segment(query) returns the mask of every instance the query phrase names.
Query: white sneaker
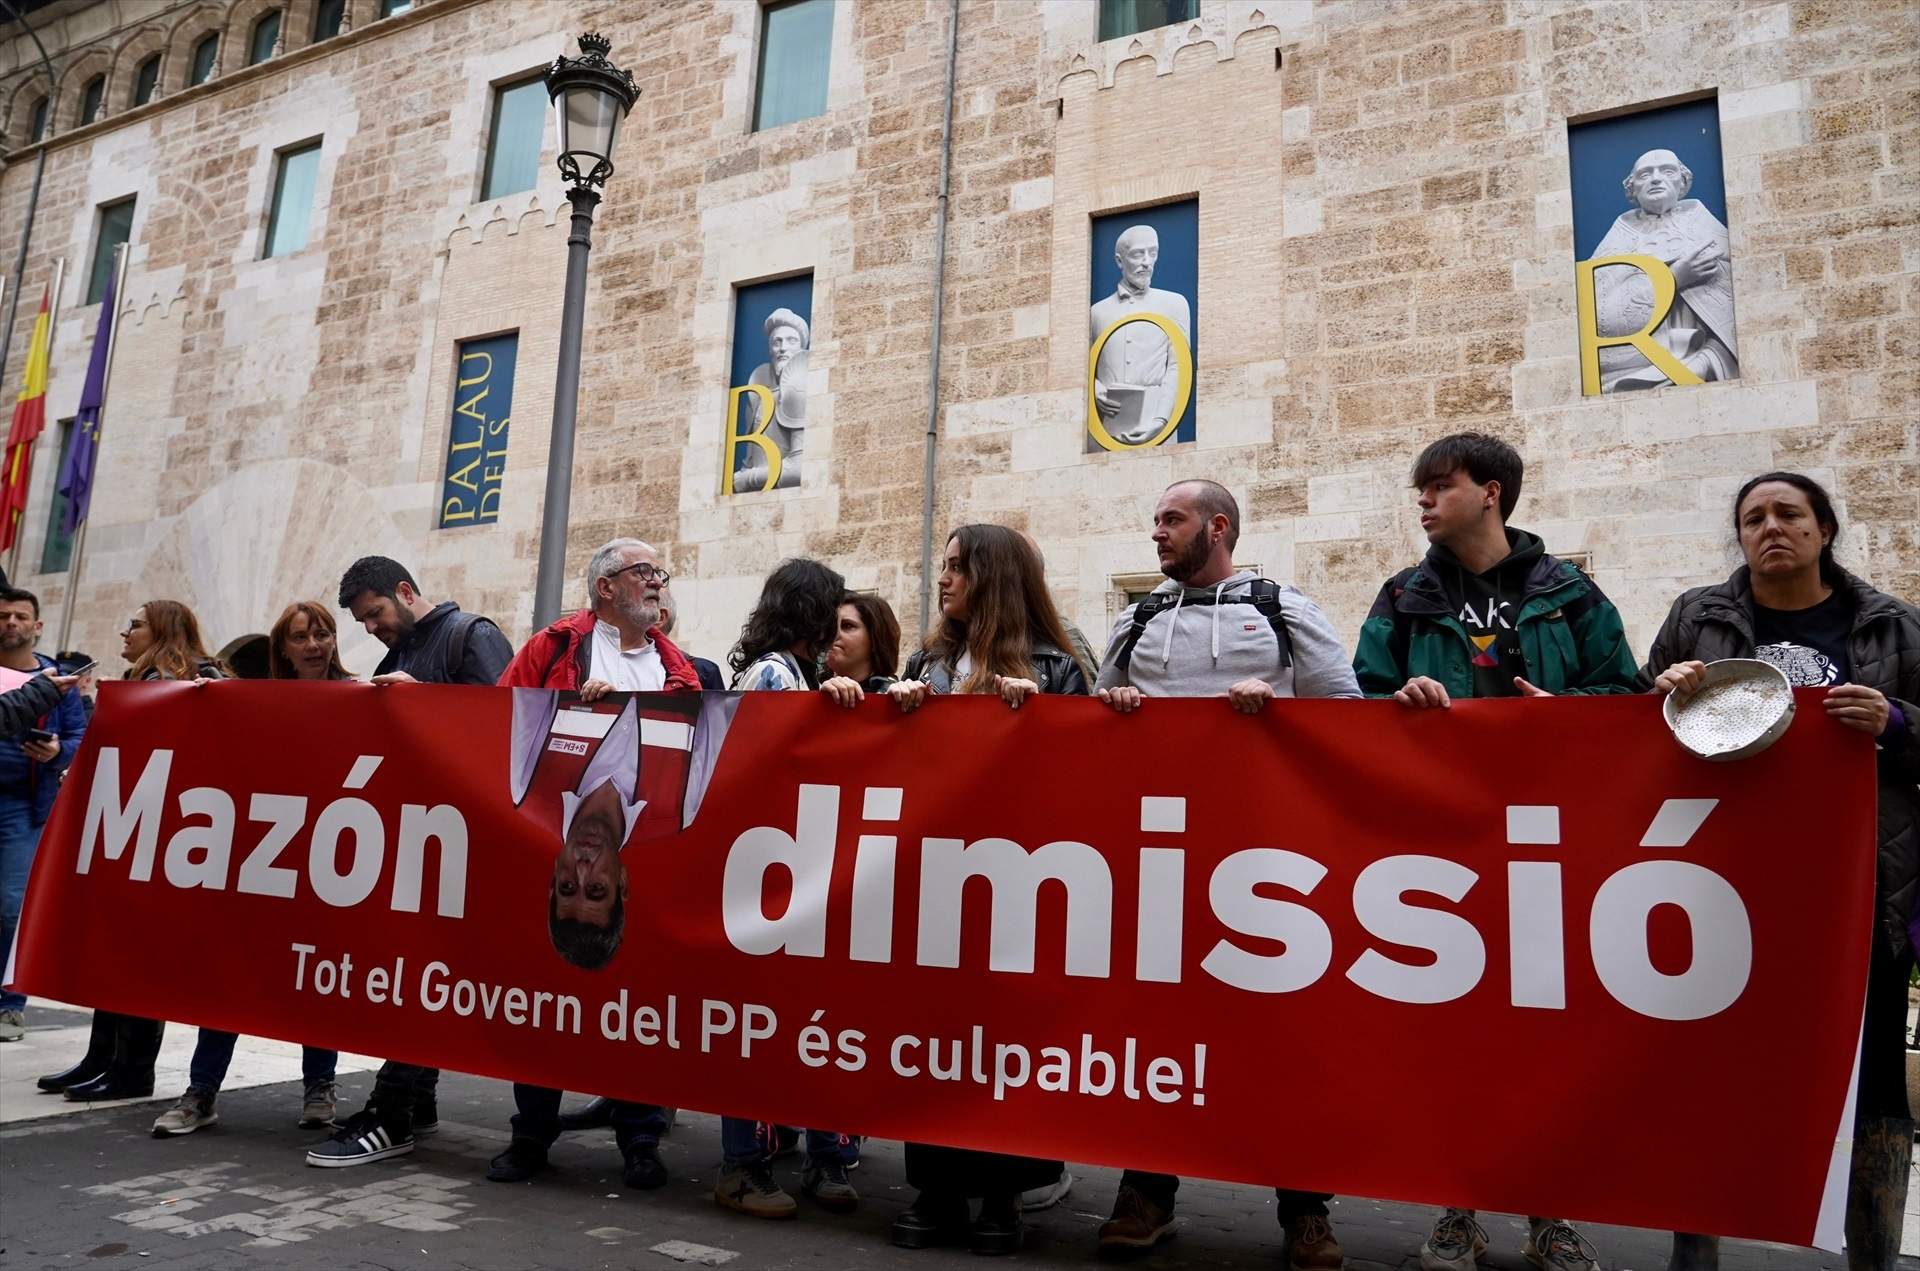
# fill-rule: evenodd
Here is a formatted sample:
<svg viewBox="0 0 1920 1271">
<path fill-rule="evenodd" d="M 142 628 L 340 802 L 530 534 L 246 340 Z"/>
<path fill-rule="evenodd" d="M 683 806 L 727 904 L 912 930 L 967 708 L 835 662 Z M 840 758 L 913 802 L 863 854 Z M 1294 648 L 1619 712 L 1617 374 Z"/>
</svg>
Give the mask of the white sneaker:
<svg viewBox="0 0 1920 1271">
<path fill-rule="evenodd" d="M 1021 1212 L 1039 1212 L 1052 1207 L 1069 1194 L 1074 1182 L 1072 1173 L 1064 1168 L 1057 1182 L 1024 1191 L 1019 1198 Z"/>
<path fill-rule="evenodd" d="M 0 1010 L 0 1042 L 11 1042 L 20 1040 L 24 1037 L 25 1029 L 24 1015 L 22 1011 L 13 1009 Z"/>
<path fill-rule="evenodd" d="M 1523 1253 L 1530 1264 L 1542 1271 L 1598 1271 L 1597 1252 L 1580 1234 L 1572 1224 L 1565 1221 L 1529 1218 L 1530 1234 Z"/>
<path fill-rule="evenodd" d="M 1448 1207 L 1436 1222 L 1429 1237 L 1420 1250 L 1421 1271 L 1475 1271 L 1477 1257 L 1487 1250 L 1486 1234 L 1472 1211 Z"/>
<path fill-rule="evenodd" d="M 158 1138 L 187 1134 L 218 1121 L 219 1117 L 214 1108 L 214 1095 L 190 1088 L 178 1100 L 173 1108 L 161 1114 L 152 1125 L 152 1134 Z"/>
</svg>

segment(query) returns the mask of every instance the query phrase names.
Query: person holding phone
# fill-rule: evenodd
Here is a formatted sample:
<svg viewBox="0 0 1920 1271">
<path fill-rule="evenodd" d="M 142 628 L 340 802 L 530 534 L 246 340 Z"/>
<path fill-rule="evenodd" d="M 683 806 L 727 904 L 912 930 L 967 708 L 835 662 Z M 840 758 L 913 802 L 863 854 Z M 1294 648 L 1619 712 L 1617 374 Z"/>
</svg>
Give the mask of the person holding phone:
<svg viewBox="0 0 1920 1271">
<path fill-rule="evenodd" d="M 63 773 L 77 750 L 88 721 L 80 695 L 67 689 L 78 677 L 60 677 L 56 661 L 35 651 L 42 628 L 37 595 L 21 588 L 0 589 L 0 718 L 7 740 L 0 741 L 0 960 L 12 944 L 34 855 Z M 25 1035 L 25 995 L 0 988 L 0 1042 L 18 1041 Z"/>
</svg>

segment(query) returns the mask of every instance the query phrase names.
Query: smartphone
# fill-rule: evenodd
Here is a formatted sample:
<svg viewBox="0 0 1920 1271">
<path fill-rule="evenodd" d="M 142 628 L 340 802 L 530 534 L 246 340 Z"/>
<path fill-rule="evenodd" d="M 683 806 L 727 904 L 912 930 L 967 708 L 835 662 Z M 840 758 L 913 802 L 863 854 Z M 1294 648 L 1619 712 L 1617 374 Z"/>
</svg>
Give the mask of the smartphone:
<svg viewBox="0 0 1920 1271">
<path fill-rule="evenodd" d="M 35 728 L 27 730 L 24 735 L 25 739 L 42 744 L 50 743 L 57 741 L 57 735 L 44 729 Z"/>
<path fill-rule="evenodd" d="M 98 661 L 94 660 L 70 671 L 60 672 L 65 675 L 84 676 L 93 673 L 99 665 Z"/>
</svg>

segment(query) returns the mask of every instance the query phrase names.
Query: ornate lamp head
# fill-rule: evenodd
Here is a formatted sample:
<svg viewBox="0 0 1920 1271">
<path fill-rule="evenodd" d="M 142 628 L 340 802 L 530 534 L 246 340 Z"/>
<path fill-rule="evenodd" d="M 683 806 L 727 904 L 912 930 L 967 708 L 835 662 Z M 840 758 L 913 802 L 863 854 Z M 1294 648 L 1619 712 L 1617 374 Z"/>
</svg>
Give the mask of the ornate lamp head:
<svg viewBox="0 0 1920 1271">
<path fill-rule="evenodd" d="M 580 58 L 557 57 L 544 78 L 554 105 L 560 170 L 570 187 L 601 187 L 613 170 L 612 156 L 618 128 L 640 93 L 630 73 L 607 60 L 612 43 L 596 32 L 579 37 Z"/>
</svg>

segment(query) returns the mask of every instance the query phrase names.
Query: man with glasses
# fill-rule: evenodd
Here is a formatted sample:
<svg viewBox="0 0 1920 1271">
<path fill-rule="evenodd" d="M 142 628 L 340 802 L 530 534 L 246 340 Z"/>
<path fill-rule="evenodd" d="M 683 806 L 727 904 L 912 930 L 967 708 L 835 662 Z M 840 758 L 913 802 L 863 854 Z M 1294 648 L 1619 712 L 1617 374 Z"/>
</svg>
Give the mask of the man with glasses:
<svg viewBox="0 0 1920 1271">
<path fill-rule="evenodd" d="M 585 575 L 589 607 L 534 634 L 509 664 L 498 683 L 515 688 L 573 691 L 589 704 L 616 692 L 698 692 L 702 686 L 693 665 L 660 630 L 660 596 L 669 579 L 650 545 L 635 539 L 613 539 L 594 552 Z M 647 771 L 630 759 L 608 785 L 595 782 L 596 760 L 585 763 L 575 810 L 562 830 L 567 840 L 557 860 L 549 895 L 550 927 L 557 949 L 577 965 L 603 967 L 617 948 L 626 884 L 617 849 L 633 832 L 634 802 Z M 561 1091 L 516 1082 L 512 1137 L 506 1150 L 492 1160 L 486 1176 L 491 1181 L 520 1182 L 546 1168 L 548 1151 L 560 1133 Z M 669 1181 L 656 1146 L 668 1123 L 664 1108 L 615 1100 L 608 1104 L 609 1120 L 625 1161 L 623 1179 L 627 1186 L 651 1190 Z M 616 845 L 614 851 L 588 850 L 575 842 L 576 830 L 602 795 L 610 796 L 616 828 L 599 837 Z M 616 879 L 612 919 L 574 910 L 592 907 L 575 903 L 562 914 L 561 894 L 590 896 L 596 879 L 611 869 Z M 617 717 L 633 734 L 626 751 L 646 748 L 646 726 L 630 703 Z M 530 695 L 516 694 L 516 721 L 525 713 L 519 699 Z M 618 826 L 621 808 L 626 809 L 627 824 Z M 613 745 L 608 754 L 627 753 Z"/>
<path fill-rule="evenodd" d="M 638 539 L 613 539 L 597 550 L 589 562 L 586 578 L 589 607 L 556 622 L 531 637 L 499 677 L 500 685 L 577 691 L 584 701 L 595 701 L 609 692 L 699 691 L 701 684 L 692 664 L 659 628 L 661 594 L 671 576 L 659 566 L 655 550 Z"/>
</svg>

